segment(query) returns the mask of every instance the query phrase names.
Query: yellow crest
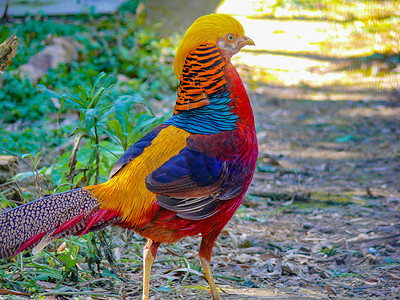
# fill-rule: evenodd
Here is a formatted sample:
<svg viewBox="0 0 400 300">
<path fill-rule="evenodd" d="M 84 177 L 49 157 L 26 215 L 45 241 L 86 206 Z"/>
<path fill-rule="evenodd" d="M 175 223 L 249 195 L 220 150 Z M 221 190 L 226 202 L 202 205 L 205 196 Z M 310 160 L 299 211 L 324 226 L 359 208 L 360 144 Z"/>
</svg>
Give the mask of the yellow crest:
<svg viewBox="0 0 400 300">
<path fill-rule="evenodd" d="M 199 18 L 192 24 L 186 32 L 177 50 L 173 66 L 174 72 L 177 78 L 180 79 L 183 67 L 186 57 L 191 51 L 204 42 L 216 42 L 216 39 L 223 36 L 228 33 L 232 33 L 240 36 L 244 36 L 244 30 L 241 24 L 234 18 L 226 14 L 209 14 L 211 15 L 206 15 Z"/>
</svg>

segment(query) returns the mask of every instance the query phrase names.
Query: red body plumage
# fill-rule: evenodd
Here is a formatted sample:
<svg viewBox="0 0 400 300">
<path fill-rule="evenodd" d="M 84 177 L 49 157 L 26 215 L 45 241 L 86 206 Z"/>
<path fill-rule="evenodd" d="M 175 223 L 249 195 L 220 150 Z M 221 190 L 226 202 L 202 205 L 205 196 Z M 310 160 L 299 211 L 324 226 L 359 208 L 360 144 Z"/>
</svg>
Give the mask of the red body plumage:
<svg viewBox="0 0 400 300">
<path fill-rule="evenodd" d="M 209 155 L 224 160 L 233 159 L 240 163 L 249 167 L 248 175 L 246 179 L 243 183 L 244 188 L 242 192 L 234 198 L 219 204 L 219 212 L 208 218 L 200 220 L 190 220 L 178 217 L 174 212 L 161 208 L 156 202 L 150 213 L 151 214 L 150 221 L 143 226 L 132 228 L 143 236 L 162 243 L 173 243 L 186 236 L 194 236 L 199 234 L 206 235 L 216 231 L 217 236 L 233 215 L 239 206 L 247 189 L 250 184 L 255 167 L 258 155 L 258 149 L 253 114 L 249 99 L 242 82 L 235 68 L 229 63 L 225 70 L 226 78 L 228 82 L 232 100 L 230 104 L 233 111 L 239 116 L 238 129 L 231 131 L 227 131 L 212 135 L 195 135 L 194 140 L 201 152 L 205 152 Z"/>
</svg>

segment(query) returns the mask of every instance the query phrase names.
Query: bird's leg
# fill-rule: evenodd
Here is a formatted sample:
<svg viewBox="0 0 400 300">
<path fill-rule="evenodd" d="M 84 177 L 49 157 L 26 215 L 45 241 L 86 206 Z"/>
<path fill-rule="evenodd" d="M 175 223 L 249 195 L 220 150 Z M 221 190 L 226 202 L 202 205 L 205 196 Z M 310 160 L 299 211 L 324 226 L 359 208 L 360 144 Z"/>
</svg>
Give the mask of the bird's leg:
<svg viewBox="0 0 400 300">
<path fill-rule="evenodd" d="M 143 252 L 143 293 L 142 300 L 148 300 L 149 298 L 149 291 L 150 277 L 152 265 L 154 261 L 157 254 L 157 251 L 160 244 L 155 242 L 150 239 L 148 239 L 144 249 Z"/>
<path fill-rule="evenodd" d="M 201 246 L 200 245 L 199 255 L 199 259 L 206 276 L 208 282 L 210 287 L 210 290 L 213 300 L 217 300 L 220 299 L 215 283 L 213 278 L 212 271 L 210 265 L 212 250 L 214 243 L 219 233 L 211 232 L 211 233 L 202 237 Z"/>
</svg>

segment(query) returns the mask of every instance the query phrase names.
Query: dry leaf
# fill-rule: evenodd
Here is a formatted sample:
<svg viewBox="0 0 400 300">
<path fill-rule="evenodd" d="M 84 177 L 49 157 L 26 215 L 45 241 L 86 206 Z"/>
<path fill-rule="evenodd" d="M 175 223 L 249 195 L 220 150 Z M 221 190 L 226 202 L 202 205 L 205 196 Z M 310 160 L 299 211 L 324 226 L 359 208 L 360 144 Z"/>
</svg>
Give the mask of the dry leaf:
<svg viewBox="0 0 400 300">
<path fill-rule="evenodd" d="M 65 241 L 57 248 L 57 252 L 62 252 L 67 247 L 67 243 Z"/>
<path fill-rule="evenodd" d="M 325 284 L 325 288 L 329 294 L 332 294 L 336 296 L 336 292 L 327 284 Z"/>
<path fill-rule="evenodd" d="M 11 294 L 12 295 L 16 295 L 30 297 L 30 295 L 26 293 L 20 292 L 15 291 L 6 289 L 0 289 L 0 295 L 7 295 Z"/>
<path fill-rule="evenodd" d="M 400 276 L 396 274 L 389 272 L 385 272 L 393 278 L 393 279 L 400 280 Z"/>
</svg>

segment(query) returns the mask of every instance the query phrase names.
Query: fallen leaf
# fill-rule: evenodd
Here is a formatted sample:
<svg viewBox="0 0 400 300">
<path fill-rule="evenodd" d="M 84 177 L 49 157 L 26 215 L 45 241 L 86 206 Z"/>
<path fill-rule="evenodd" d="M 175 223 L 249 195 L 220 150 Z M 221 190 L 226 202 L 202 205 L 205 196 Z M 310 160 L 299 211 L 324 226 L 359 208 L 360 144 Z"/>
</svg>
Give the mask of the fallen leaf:
<svg viewBox="0 0 400 300">
<path fill-rule="evenodd" d="M 0 289 L 0 295 L 16 295 L 30 297 L 31 295 L 26 293 L 10 290 L 4 289 Z"/>
<path fill-rule="evenodd" d="M 327 284 L 325 284 L 325 288 L 328 292 L 330 294 L 334 294 L 332 295 L 336 296 L 336 292 Z"/>
</svg>

